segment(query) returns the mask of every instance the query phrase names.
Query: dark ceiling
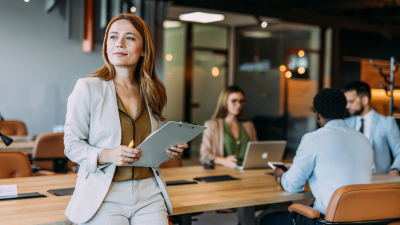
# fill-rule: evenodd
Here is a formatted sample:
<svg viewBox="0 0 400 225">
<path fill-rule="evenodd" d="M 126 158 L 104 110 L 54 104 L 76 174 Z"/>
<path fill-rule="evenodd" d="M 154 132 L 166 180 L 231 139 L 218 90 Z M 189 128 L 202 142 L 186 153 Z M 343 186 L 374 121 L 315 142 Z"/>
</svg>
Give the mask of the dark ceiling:
<svg viewBox="0 0 400 225">
<path fill-rule="evenodd" d="M 385 32 L 397 35 L 400 35 L 400 0 L 173 0 L 173 4 L 178 5 L 214 9 L 233 12 L 265 16 L 281 18 L 290 21 L 297 22 L 342 28 L 375 32 Z"/>
</svg>

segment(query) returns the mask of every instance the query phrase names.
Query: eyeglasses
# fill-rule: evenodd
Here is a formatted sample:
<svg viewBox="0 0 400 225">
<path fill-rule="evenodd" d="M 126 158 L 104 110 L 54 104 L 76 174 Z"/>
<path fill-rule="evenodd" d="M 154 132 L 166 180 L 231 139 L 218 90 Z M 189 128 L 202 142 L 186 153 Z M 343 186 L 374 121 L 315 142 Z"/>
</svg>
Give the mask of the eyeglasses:
<svg viewBox="0 0 400 225">
<path fill-rule="evenodd" d="M 239 99 L 235 99 L 230 101 L 235 104 L 237 103 L 244 104 L 248 101 L 246 99 L 238 100 Z"/>
</svg>

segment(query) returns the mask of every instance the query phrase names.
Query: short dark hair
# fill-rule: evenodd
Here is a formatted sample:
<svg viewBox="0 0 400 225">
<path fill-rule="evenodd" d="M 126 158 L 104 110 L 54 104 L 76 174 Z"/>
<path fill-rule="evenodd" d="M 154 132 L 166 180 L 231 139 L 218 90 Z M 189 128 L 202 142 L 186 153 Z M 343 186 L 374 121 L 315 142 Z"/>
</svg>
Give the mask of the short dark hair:
<svg viewBox="0 0 400 225">
<path fill-rule="evenodd" d="M 355 82 L 350 83 L 346 85 L 343 89 L 343 92 L 351 91 L 355 90 L 358 96 L 361 97 L 365 96 L 366 95 L 370 100 L 371 98 L 371 91 L 370 87 L 367 83 L 359 81 L 355 81 Z"/>
<path fill-rule="evenodd" d="M 320 91 L 319 91 L 315 97 L 314 98 L 313 104 L 315 111 L 319 113 L 323 118 L 332 120 L 333 119 L 343 119 L 344 115 L 345 115 L 347 102 L 343 92 L 333 89 L 324 89 Z"/>
</svg>

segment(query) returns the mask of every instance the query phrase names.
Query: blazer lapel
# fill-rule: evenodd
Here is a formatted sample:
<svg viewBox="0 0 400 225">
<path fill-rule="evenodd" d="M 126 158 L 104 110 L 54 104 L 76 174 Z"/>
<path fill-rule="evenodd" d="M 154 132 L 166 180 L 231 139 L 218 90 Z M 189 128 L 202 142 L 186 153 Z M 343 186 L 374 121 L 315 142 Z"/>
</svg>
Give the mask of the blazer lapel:
<svg viewBox="0 0 400 225">
<path fill-rule="evenodd" d="M 224 156 L 224 130 L 223 119 L 216 119 L 217 124 L 217 128 L 218 134 L 215 134 L 219 136 L 219 143 L 218 150 L 221 156 Z"/>
<path fill-rule="evenodd" d="M 351 118 L 349 126 L 350 127 L 354 129 L 355 129 L 356 122 L 357 120 L 357 116 L 355 116 L 351 117 Z"/>
<path fill-rule="evenodd" d="M 374 110 L 372 108 L 373 112 L 372 120 L 371 122 L 370 135 L 369 137 L 371 146 L 373 146 L 374 136 L 374 135 L 376 128 L 378 120 L 378 113 Z"/>
<path fill-rule="evenodd" d="M 113 143 L 113 146 L 119 146 L 121 143 L 122 132 L 120 126 L 121 128 L 119 117 L 118 105 L 117 100 L 117 96 L 116 92 L 115 85 L 114 81 L 111 79 L 110 81 L 106 81 L 110 84 L 111 90 L 107 95 L 111 95 L 111 101 L 113 105 L 114 111 L 112 111 L 112 116 L 111 114 L 110 118 L 114 118 L 113 122 L 109 125 L 112 126 L 114 127 L 112 129 L 118 132 L 117 138 L 115 139 L 115 143 Z"/>
</svg>

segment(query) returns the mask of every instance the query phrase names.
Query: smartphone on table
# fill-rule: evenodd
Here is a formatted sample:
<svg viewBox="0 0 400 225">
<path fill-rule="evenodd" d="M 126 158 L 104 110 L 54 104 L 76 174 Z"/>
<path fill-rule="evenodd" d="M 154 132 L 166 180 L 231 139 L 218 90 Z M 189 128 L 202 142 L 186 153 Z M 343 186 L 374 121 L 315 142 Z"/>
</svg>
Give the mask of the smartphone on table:
<svg viewBox="0 0 400 225">
<path fill-rule="evenodd" d="M 268 165 L 273 169 L 280 168 L 286 172 L 288 169 L 284 164 L 285 163 L 279 162 L 268 162 Z"/>
</svg>

